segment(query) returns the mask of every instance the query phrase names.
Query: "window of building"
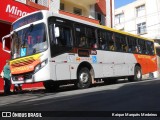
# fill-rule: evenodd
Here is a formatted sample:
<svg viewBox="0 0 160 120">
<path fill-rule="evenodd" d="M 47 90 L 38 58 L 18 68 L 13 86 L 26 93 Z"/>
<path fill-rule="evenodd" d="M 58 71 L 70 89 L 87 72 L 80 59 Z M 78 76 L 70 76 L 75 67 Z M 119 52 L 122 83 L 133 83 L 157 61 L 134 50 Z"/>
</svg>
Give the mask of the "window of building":
<svg viewBox="0 0 160 120">
<path fill-rule="evenodd" d="M 38 0 L 35 0 L 35 3 L 38 3 Z"/>
<path fill-rule="evenodd" d="M 101 25 L 105 25 L 105 16 L 103 14 L 96 12 L 96 19 L 99 20 L 99 21 Z"/>
<path fill-rule="evenodd" d="M 137 17 L 140 17 L 145 15 L 145 5 L 141 5 L 141 6 L 136 7 L 136 13 Z"/>
<path fill-rule="evenodd" d="M 48 7 L 48 1 L 46 0 L 30 0 L 30 1 L 43 6 Z"/>
<path fill-rule="evenodd" d="M 119 24 L 124 22 L 124 13 L 120 13 L 120 14 L 115 15 L 115 24 Z"/>
<path fill-rule="evenodd" d="M 60 10 L 64 10 L 64 3 L 60 3 Z"/>
<path fill-rule="evenodd" d="M 147 31 L 146 26 L 146 22 L 141 23 L 137 24 L 137 34 L 145 34 Z"/>
<path fill-rule="evenodd" d="M 26 1 L 24 0 L 14 0 L 25 4 L 26 4 Z"/>
<path fill-rule="evenodd" d="M 101 14 L 99 13 L 97 13 L 97 18 L 100 22 L 101 20 Z"/>
<path fill-rule="evenodd" d="M 78 8 L 75 8 L 74 6 L 73 13 L 75 14 L 82 15 L 82 9 Z"/>
</svg>

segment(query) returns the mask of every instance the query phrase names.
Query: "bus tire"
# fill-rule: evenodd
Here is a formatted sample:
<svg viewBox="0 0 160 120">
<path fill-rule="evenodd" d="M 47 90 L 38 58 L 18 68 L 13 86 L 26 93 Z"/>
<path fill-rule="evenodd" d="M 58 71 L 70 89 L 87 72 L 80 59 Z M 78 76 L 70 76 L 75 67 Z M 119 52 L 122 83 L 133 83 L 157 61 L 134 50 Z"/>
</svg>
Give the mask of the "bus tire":
<svg viewBox="0 0 160 120">
<path fill-rule="evenodd" d="M 129 76 L 128 79 L 130 82 L 137 81 L 143 80 L 142 79 L 142 74 L 141 67 L 139 66 L 135 66 L 134 75 L 135 76 Z"/>
<path fill-rule="evenodd" d="M 85 68 L 81 68 L 78 73 L 78 81 L 76 86 L 80 89 L 84 89 L 89 87 L 91 84 L 91 76 L 90 72 L 88 68 L 84 67 Z"/>
<path fill-rule="evenodd" d="M 57 90 L 59 88 L 59 84 L 58 84 L 55 82 L 51 80 L 47 81 L 44 81 L 43 84 L 45 88 L 48 92 L 52 92 Z"/>
</svg>

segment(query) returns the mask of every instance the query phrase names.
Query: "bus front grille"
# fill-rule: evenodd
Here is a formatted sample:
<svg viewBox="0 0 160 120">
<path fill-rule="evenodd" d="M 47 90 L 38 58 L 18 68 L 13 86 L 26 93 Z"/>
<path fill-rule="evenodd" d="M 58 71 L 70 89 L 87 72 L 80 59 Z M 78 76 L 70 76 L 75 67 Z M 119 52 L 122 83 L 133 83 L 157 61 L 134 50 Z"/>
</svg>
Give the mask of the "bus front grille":
<svg viewBox="0 0 160 120">
<path fill-rule="evenodd" d="M 20 74 L 16 75 L 12 75 L 12 80 L 15 81 L 19 81 L 24 80 L 24 81 L 28 79 L 31 79 L 33 75 L 33 72 L 28 72 L 30 73 Z"/>
</svg>

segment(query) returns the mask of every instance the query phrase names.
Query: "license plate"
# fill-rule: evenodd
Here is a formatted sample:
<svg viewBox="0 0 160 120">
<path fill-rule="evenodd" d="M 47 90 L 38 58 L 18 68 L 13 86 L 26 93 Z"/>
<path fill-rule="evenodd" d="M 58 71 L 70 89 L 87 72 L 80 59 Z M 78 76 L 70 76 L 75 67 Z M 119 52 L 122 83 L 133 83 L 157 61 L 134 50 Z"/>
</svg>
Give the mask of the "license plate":
<svg viewBox="0 0 160 120">
<path fill-rule="evenodd" d="M 18 79 L 18 81 L 23 81 L 24 79 L 24 77 L 23 76 L 19 76 Z"/>
</svg>

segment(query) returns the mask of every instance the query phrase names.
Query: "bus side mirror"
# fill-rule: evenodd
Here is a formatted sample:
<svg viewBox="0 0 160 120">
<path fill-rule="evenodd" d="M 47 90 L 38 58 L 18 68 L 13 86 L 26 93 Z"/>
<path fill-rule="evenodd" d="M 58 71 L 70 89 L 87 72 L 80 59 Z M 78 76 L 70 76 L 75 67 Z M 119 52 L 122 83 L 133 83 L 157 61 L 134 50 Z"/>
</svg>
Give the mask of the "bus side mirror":
<svg viewBox="0 0 160 120">
<path fill-rule="evenodd" d="M 8 52 L 6 53 L 11 53 L 11 51 L 6 49 L 4 48 L 6 48 L 5 45 L 5 39 L 10 37 L 12 35 L 10 34 L 5 36 L 2 38 L 2 45 L 3 43 L 2 47 L 3 51 Z"/>
<path fill-rule="evenodd" d="M 56 38 L 60 36 L 60 32 L 59 27 L 55 27 L 55 36 Z"/>
</svg>

